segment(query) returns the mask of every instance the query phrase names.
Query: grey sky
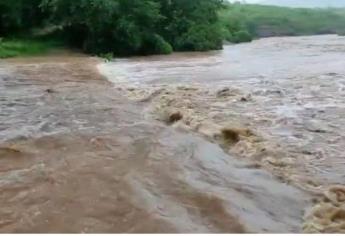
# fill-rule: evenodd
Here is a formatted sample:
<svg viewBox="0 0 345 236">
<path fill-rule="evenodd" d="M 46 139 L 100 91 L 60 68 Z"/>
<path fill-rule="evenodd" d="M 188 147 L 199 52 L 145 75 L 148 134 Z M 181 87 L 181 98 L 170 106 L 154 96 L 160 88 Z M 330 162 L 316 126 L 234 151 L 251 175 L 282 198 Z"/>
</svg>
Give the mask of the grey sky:
<svg viewBox="0 0 345 236">
<path fill-rule="evenodd" d="M 256 3 L 272 5 L 288 6 L 293 7 L 345 7 L 345 0 L 229 0 L 230 2 L 241 1 L 248 3 Z"/>
<path fill-rule="evenodd" d="M 261 1 L 262 0 L 247 0 L 244 2 L 251 3 L 257 3 Z M 237 0 L 228 0 L 231 2 L 235 2 L 239 0 Z"/>
<path fill-rule="evenodd" d="M 262 0 L 248 0 L 245 2 L 250 3 L 257 3 L 261 1 Z M 238 0 L 228 0 L 231 2 L 235 2 Z"/>
</svg>

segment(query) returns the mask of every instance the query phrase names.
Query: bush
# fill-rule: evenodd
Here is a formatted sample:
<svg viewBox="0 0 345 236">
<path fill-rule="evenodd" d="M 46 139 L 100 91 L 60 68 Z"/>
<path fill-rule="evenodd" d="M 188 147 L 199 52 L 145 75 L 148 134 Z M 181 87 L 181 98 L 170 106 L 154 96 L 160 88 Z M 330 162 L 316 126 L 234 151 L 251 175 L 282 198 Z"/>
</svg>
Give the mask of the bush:
<svg viewBox="0 0 345 236">
<path fill-rule="evenodd" d="M 172 46 L 159 35 L 157 34 L 153 34 L 151 35 L 147 35 L 144 39 L 144 41 L 142 47 L 140 51 L 140 54 L 146 55 L 151 54 L 168 54 L 172 53 L 173 49 Z"/>
<path fill-rule="evenodd" d="M 102 58 L 107 62 L 109 62 L 114 59 L 114 57 L 113 53 L 102 53 L 98 56 Z"/>
<path fill-rule="evenodd" d="M 247 31 L 242 30 L 240 31 L 239 31 L 235 33 L 234 34 L 232 38 L 233 41 L 231 42 L 237 43 L 250 42 L 254 39 L 253 38 Z"/>
<path fill-rule="evenodd" d="M 182 35 L 177 41 L 177 50 L 197 51 L 201 51 L 214 50 L 222 49 L 223 37 L 221 29 L 218 25 L 214 24 L 215 25 L 195 25 L 194 27 L 190 28 L 188 32 Z"/>
</svg>

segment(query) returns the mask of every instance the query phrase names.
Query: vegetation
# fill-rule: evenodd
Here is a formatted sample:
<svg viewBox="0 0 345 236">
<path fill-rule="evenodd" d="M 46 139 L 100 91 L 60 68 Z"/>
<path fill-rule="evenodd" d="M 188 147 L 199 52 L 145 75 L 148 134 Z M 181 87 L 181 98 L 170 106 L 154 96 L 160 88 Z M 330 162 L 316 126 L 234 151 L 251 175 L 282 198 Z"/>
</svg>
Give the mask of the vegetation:
<svg viewBox="0 0 345 236">
<path fill-rule="evenodd" d="M 8 39 L 6 40 L 0 40 L 0 58 L 5 58 L 21 56 L 25 56 L 36 55 L 41 54 L 47 52 L 52 49 L 54 49 L 62 45 L 58 42 L 54 40 L 50 40 L 26 39 Z"/>
<path fill-rule="evenodd" d="M 9 0 L 0 0 L 0 37 L 24 31 L 34 26 L 40 26 L 46 16 L 43 12 L 39 6 L 41 1 L 42 0 L 17 0 L 13 1 Z"/>
<path fill-rule="evenodd" d="M 242 30 L 240 29 L 239 31 L 227 32 L 225 39 L 230 42 L 237 43 L 251 42 L 253 40 L 253 36 L 247 31 L 246 30 Z"/>
<path fill-rule="evenodd" d="M 255 38 L 275 36 L 297 36 L 304 35 L 327 34 L 344 34 L 345 18 L 345 9 L 314 9 L 292 8 L 272 6 L 252 5 L 245 5 L 236 3 L 238 4 L 228 4 L 224 9 L 220 11 L 221 20 L 224 27 L 224 36 L 228 41 L 236 43 L 250 41 L 250 38 Z"/>
<path fill-rule="evenodd" d="M 82 49 L 86 52 L 99 55 L 109 59 L 115 56 L 159 54 L 168 54 L 174 51 L 203 51 L 217 49 L 221 49 L 224 38 L 233 43 L 249 42 L 255 38 L 271 36 L 323 34 L 328 33 L 337 33 L 344 36 L 345 10 L 335 9 L 297 9 L 269 6 L 233 4 L 224 4 L 223 0 L 72 0 L 0 0 L 0 37 L 4 38 L 0 45 L 0 57 L 35 54 L 46 51 L 56 45 L 49 40 L 40 40 L 42 35 L 64 43 L 66 45 Z"/>
<path fill-rule="evenodd" d="M 173 51 L 194 50 L 204 50 L 221 49 L 223 37 L 218 19 L 218 12 L 222 5 L 222 0 L 111 0 L 18 0 L 14 1 L 0 0 L 0 37 L 6 37 L 21 34 L 32 34 L 32 30 L 38 28 L 46 28 L 55 29 L 54 35 L 73 46 L 80 48 L 89 53 L 108 55 L 113 54 L 117 56 L 139 54 L 143 55 L 152 54 L 167 54 Z M 6 54 L 13 55 L 12 50 L 6 49 Z"/>
</svg>

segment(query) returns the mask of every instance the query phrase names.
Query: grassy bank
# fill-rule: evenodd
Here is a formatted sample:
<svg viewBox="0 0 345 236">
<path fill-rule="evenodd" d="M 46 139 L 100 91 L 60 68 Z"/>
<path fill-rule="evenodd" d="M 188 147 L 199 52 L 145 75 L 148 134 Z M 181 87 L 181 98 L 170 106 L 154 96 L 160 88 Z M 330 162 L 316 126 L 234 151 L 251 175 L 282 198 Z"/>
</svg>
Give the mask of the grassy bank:
<svg viewBox="0 0 345 236">
<path fill-rule="evenodd" d="M 22 56 L 30 56 L 42 54 L 49 52 L 51 50 L 59 48 L 62 46 L 61 42 L 57 41 L 58 40 L 46 39 L 26 39 L 14 38 L 10 38 L 8 39 L 0 39 L 0 58 L 6 58 Z"/>
<path fill-rule="evenodd" d="M 276 36 L 296 36 L 322 34 L 338 34 L 343 35 L 345 32 L 345 9 L 314 9 L 292 8 L 272 6 L 252 5 L 234 4 L 230 4 L 220 12 L 221 20 L 224 27 L 225 36 L 228 41 L 237 42 L 250 41 L 251 38 L 269 37 Z"/>
</svg>

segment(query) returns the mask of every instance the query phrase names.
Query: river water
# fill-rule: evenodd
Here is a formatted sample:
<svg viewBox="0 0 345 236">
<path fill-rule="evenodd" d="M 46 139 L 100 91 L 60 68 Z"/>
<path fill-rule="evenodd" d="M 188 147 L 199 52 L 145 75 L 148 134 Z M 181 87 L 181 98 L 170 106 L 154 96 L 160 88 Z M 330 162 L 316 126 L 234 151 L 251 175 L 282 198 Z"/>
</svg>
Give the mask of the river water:
<svg viewBox="0 0 345 236">
<path fill-rule="evenodd" d="M 229 45 L 222 51 L 202 53 L 178 53 L 167 56 L 138 57 L 103 63 L 96 59 L 73 53 L 37 58 L 4 60 L 0 64 L 0 197 L 2 205 L 0 209 L 0 232 L 182 232 L 187 233 L 214 232 L 343 232 L 345 228 L 345 136 L 345 38 L 331 35 L 323 36 L 261 39 L 249 44 Z M 95 65 L 106 78 L 99 75 Z"/>
</svg>

